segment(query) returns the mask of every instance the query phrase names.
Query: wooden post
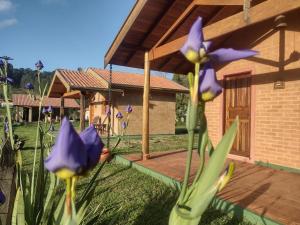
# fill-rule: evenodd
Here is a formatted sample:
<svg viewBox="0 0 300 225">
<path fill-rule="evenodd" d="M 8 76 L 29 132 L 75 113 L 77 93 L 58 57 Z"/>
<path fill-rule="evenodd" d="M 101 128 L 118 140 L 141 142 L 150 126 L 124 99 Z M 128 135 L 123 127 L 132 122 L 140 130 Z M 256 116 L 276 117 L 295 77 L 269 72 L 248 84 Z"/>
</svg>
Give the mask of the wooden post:
<svg viewBox="0 0 300 225">
<path fill-rule="evenodd" d="M 32 111 L 33 111 L 31 106 L 29 109 L 28 122 L 32 122 Z"/>
<path fill-rule="evenodd" d="M 144 85 L 143 104 L 143 119 L 142 138 L 142 144 L 143 160 L 146 160 L 150 158 L 149 149 L 149 100 L 150 80 L 150 69 L 149 52 L 145 52 L 144 71 Z"/>
<path fill-rule="evenodd" d="M 19 116 L 20 118 L 19 106 L 16 106 L 16 111 L 15 118 L 16 122 L 20 122 Z"/>
<path fill-rule="evenodd" d="M 85 128 L 85 97 L 83 93 L 81 91 L 80 94 L 80 129 L 82 132 Z"/>
<path fill-rule="evenodd" d="M 61 97 L 60 110 L 60 123 L 61 123 L 64 117 L 64 97 Z"/>
</svg>

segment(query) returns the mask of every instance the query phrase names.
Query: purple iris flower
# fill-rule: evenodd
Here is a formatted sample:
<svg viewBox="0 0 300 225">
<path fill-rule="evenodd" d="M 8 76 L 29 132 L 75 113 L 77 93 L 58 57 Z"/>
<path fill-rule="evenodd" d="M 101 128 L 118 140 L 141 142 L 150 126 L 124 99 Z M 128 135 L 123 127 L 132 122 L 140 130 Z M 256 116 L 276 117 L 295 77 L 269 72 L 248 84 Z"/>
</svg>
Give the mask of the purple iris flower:
<svg viewBox="0 0 300 225">
<path fill-rule="evenodd" d="M 6 198 L 3 192 L 2 191 L 1 189 L 0 192 L 0 205 L 3 205 L 5 203 L 6 199 Z"/>
<path fill-rule="evenodd" d="M 40 59 L 35 65 L 37 69 L 38 70 L 42 70 L 44 67 L 43 63 L 42 63 Z"/>
<path fill-rule="evenodd" d="M 14 80 L 12 78 L 8 77 L 6 77 L 6 82 L 10 84 L 13 84 L 14 82 Z"/>
<path fill-rule="evenodd" d="M 121 124 L 121 125 L 124 130 L 127 126 L 127 124 L 124 120 Z"/>
<path fill-rule="evenodd" d="M 219 84 L 216 78 L 216 74 L 214 69 L 209 65 L 211 64 L 206 64 L 203 70 L 200 70 L 200 85 L 199 90 L 201 94 L 201 97 L 203 101 L 208 101 L 212 100 L 222 92 L 222 88 Z"/>
<path fill-rule="evenodd" d="M 134 110 L 133 109 L 131 105 L 128 105 L 126 111 L 128 112 L 126 113 L 130 113 Z"/>
<path fill-rule="evenodd" d="M 50 171 L 56 173 L 67 169 L 67 170 L 73 172 L 70 176 L 77 175 L 81 175 L 87 171 L 92 168 L 97 164 L 104 145 L 97 133 L 96 129 L 91 126 L 86 129 L 78 135 L 68 119 L 64 118 L 61 126 L 60 131 L 55 144 L 49 157 L 45 161 L 45 167 Z"/>
<path fill-rule="evenodd" d="M 49 106 L 47 110 L 48 113 L 53 113 L 53 109 L 52 106 Z"/>
<path fill-rule="evenodd" d="M 93 126 L 90 126 L 82 132 L 79 135 L 85 146 L 87 153 L 87 164 L 88 168 L 86 169 L 90 169 L 96 166 L 99 160 L 104 145 L 98 134 L 96 130 Z"/>
<path fill-rule="evenodd" d="M 87 166 L 87 160 L 88 158 L 84 143 L 75 130 L 71 124 L 68 119 L 64 118 L 55 144 L 52 149 L 51 153 L 45 161 L 45 167 L 50 171 L 55 173 L 65 169 L 71 171 L 75 174 L 81 174 Z"/>
<path fill-rule="evenodd" d="M 5 133 L 9 133 L 9 125 L 8 121 L 5 121 L 4 124 L 4 129 Z"/>
<path fill-rule="evenodd" d="M 190 62 L 204 64 L 204 68 L 200 72 L 200 82 L 199 91 L 203 100 L 208 101 L 212 100 L 216 97 L 222 92 L 222 88 L 218 83 L 215 72 L 211 65 L 214 64 L 228 62 L 238 60 L 244 58 L 250 57 L 256 55 L 258 52 L 250 50 L 235 50 L 231 48 L 221 48 L 210 52 L 211 42 L 205 42 L 202 29 L 202 18 L 199 16 L 192 26 L 188 35 L 187 40 L 181 49 L 181 51 Z"/>
<path fill-rule="evenodd" d="M 109 116 L 111 115 L 111 111 L 109 107 L 109 105 L 106 109 L 106 115 Z"/>
<path fill-rule="evenodd" d="M 45 107 L 42 109 L 42 113 L 45 114 L 47 113 L 47 109 Z"/>
<path fill-rule="evenodd" d="M 250 57 L 255 55 L 259 52 L 251 50 L 235 50 L 231 48 L 222 48 L 212 51 L 210 51 L 211 42 L 205 42 L 202 29 L 202 18 L 199 16 L 192 26 L 188 35 L 187 40 L 181 49 L 181 51 L 186 57 L 190 61 L 194 63 L 204 63 L 208 61 L 215 63 L 221 63 L 233 61 L 244 58 Z"/>
<path fill-rule="evenodd" d="M 14 59 L 8 56 L 3 56 L 1 57 L 0 58 L 1 59 L 3 59 L 7 61 L 13 60 Z"/>
<path fill-rule="evenodd" d="M 25 84 L 25 89 L 32 90 L 34 89 L 34 87 L 32 83 L 29 82 Z"/>
<path fill-rule="evenodd" d="M 116 114 L 116 118 L 121 119 L 123 118 L 123 116 L 121 112 L 119 112 Z"/>
</svg>

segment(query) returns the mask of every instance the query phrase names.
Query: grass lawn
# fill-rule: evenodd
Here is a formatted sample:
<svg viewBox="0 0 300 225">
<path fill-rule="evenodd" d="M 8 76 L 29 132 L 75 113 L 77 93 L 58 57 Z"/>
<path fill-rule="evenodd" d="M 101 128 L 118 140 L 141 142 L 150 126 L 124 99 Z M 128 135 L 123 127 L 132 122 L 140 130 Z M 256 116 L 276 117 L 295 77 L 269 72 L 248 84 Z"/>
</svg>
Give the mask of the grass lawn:
<svg viewBox="0 0 300 225">
<path fill-rule="evenodd" d="M 121 225 L 164 225 L 168 224 L 168 217 L 172 207 L 176 201 L 178 193 L 176 191 L 157 180 L 134 169 L 122 166 L 114 163 L 106 164 L 101 174 L 97 179 L 97 187 L 94 199 L 90 206 L 94 208 L 99 206 L 98 210 L 101 215 L 99 220 L 96 224 L 106 225 L 110 224 Z M 36 124 L 29 124 L 15 127 L 15 133 L 26 140 L 25 146 L 22 152 L 24 168 L 30 171 L 33 158 L 33 152 L 35 141 L 35 136 Z M 166 150 L 184 148 L 186 145 L 186 134 L 180 135 L 164 135 L 152 137 L 150 141 L 151 150 Z M 240 224 L 245 225 L 250 223 L 238 221 L 227 215 L 213 209 L 209 209 L 204 215 L 200 224 L 203 225 L 215 225 L 219 224 L 234 225 Z M 137 137 L 125 140 L 120 146 L 119 153 L 139 152 L 141 148 L 141 139 Z M 88 182 L 89 177 L 81 179 L 78 185 L 79 192 L 83 185 Z"/>
</svg>

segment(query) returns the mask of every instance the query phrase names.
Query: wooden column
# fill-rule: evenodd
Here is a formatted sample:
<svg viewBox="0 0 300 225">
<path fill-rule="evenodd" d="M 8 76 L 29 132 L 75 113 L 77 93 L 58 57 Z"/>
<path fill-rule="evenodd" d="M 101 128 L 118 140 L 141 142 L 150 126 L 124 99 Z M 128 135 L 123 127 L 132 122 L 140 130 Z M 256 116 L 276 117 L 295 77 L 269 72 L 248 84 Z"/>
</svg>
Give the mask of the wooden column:
<svg viewBox="0 0 300 225">
<path fill-rule="evenodd" d="M 143 160 L 146 160 L 150 158 L 149 149 L 149 100 L 150 80 L 150 69 L 149 52 L 145 52 L 144 67 L 144 85 L 143 104 L 143 119 L 142 138 L 142 144 Z"/>
<path fill-rule="evenodd" d="M 83 93 L 81 91 L 80 94 L 80 129 L 82 132 L 85 128 L 85 97 Z"/>
<path fill-rule="evenodd" d="M 64 99 L 65 98 L 61 97 L 60 110 L 60 121 L 61 123 L 64 117 Z"/>
<path fill-rule="evenodd" d="M 32 111 L 33 111 L 31 106 L 29 109 L 28 122 L 32 122 Z"/>
<path fill-rule="evenodd" d="M 16 122 L 20 122 L 20 117 L 19 106 L 16 106 L 16 111 L 15 120 Z"/>
</svg>

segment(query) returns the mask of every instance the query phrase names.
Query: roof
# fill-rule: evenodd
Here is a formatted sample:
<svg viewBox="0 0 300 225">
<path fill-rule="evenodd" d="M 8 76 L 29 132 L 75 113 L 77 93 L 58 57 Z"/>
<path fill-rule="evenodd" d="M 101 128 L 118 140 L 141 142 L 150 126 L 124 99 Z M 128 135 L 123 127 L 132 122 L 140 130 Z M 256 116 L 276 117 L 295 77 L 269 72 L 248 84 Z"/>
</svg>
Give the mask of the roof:
<svg viewBox="0 0 300 225">
<path fill-rule="evenodd" d="M 160 71 L 185 74 L 193 69 L 193 65 L 186 60 L 179 51 L 178 51 L 185 41 L 190 28 L 195 19 L 200 16 L 203 18 L 204 34 L 206 40 L 213 40 L 212 50 L 219 47 L 228 39 L 232 33 L 250 26 L 256 23 L 270 19 L 271 20 L 278 15 L 300 8 L 300 2 L 292 0 L 252 0 L 249 12 L 250 17 L 249 20 L 244 20 L 245 13 L 243 11 L 244 0 L 141 0 L 137 0 L 127 18 L 107 51 L 104 61 L 104 66 L 110 63 L 118 65 L 139 68 L 144 68 L 144 55 L 145 51 L 149 51 L 149 56 L 151 63 L 151 69 Z"/>
<path fill-rule="evenodd" d="M 13 94 L 12 97 L 13 105 L 15 106 L 34 107 L 39 107 L 39 102 L 38 100 L 34 100 L 27 94 Z M 43 104 L 44 107 L 51 106 L 54 108 L 58 108 L 60 107 L 61 99 L 59 98 L 54 98 L 44 97 Z M 79 108 L 79 104 L 73 99 L 65 99 L 64 102 L 64 108 Z"/>
<path fill-rule="evenodd" d="M 77 71 L 62 69 L 58 69 L 57 71 L 59 76 L 66 82 L 71 89 L 81 88 L 92 89 L 97 89 L 106 88 L 104 83 L 99 79 L 96 77 L 91 75 L 87 75 L 85 71 Z"/>
<path fill-rule="evenodd" d="M 134 88 L 143 88 L 144 86 L 144 75 L 132 73 L 113 71 L 112 74 L 112 87 L 119 88 L 129 87 Z M 153 89 L 162 90 L 168 90 L 176 92 L 186 92 L 189 90 L 188 89 L 181 85 L 175 82 L 165 78 L 157 76 L 151 75 L 150 78 L 150 89 L 155 90 Z M 96 68 L 89 68 L 87 72 L 92 71 L 99 75 L 102 78 L 108 83 L 110 74 L 108 70 Z"/>
<path fill-rule="evenodd" d="M 72 98 L 77 98 L 79 93 L 75 92 L 79 90 L 89 91 L 87 90 L 98 91 L 108 91 L 109 77 L 109 70 L 107 70 L 96 68 L 88 68 L 87 71 L 80 71 L 82 72 L 68 70 L 64 70 L 60 69 L 56 71 L 49 89 L 48 96 L 51 97 L 60 97 L 66 93 L 71 93 L 74 91 Z M 119 89 L 134 88 L 144 88 L 144 75 L 124 72 L 112 71 L 112 91 L 123 91 Z M 161 77 L 155 76 L 151 76 L 150 81 L 150 88 L 153 90 L 157 90 L 173 92 L 181 92 L 183 93 L 188 92 L 188 89 L 181 85 L 173 81 Z"/>
</svg>

